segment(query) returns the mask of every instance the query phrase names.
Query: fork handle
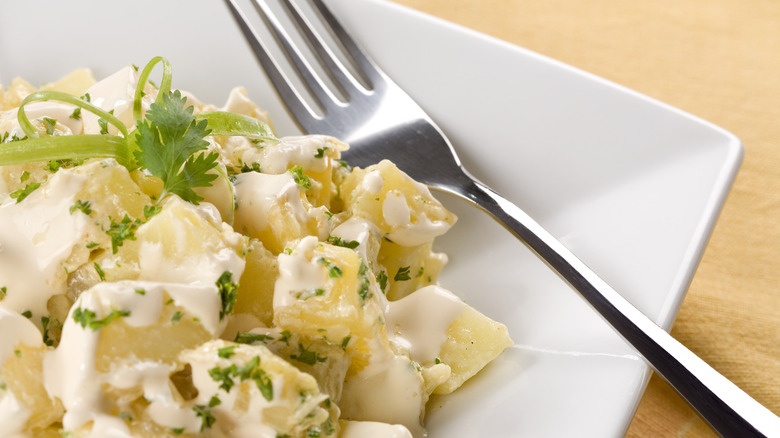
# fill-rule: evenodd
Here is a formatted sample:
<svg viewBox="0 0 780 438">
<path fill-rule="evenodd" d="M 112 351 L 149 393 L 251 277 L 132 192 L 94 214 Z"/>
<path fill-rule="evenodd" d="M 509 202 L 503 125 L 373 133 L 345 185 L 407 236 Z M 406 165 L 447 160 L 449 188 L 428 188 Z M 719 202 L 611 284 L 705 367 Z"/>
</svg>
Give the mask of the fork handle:
<svg viewBox="0 0 780 438">
<path fill-rule="evenodd" d="M 645 358 L 652 368 L 676 389 L 718 433 L 725 437 L 780 437 L 780 418 L 756 401 L 694 354 L 632 305 L 598 276 L 561 243 L 522 210 L 479 181 L 473 180 L 472 190 L 453 190 L 487 211 L 519 238 L 586 299 L 617 332 Z"/>
</svg>

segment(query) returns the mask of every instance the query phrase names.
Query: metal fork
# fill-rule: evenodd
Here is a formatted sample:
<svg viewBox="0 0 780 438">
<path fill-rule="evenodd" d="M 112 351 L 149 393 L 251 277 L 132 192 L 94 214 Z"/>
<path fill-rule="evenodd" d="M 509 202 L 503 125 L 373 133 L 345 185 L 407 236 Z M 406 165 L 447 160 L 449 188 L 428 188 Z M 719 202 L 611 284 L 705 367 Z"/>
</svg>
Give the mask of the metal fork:
<svg viewBox="0 0 780 438">
<path fill-rule="evenodd" d="M 340 45 L 360 77 L 354 76 L 310 22 L 312 14 L 306 14 L 291 0 L 280 0 L 319 63 L 338 88 L 333 91 L 318 74 L 289 36 L 269 6 L 262 0 L 253 0 L 256 9 L 272 33 L 299 77 L 325 114 L 320 116 L 308 105 L 283 72 L 234 0 L 225 0 L 247 40 L 287 108 L 304 132 L 332 135 L 351 145 L 343 157 L 350 165 L 365 167 L 387 158 L 413 178 L 430 186 L 464 198 L 489 213 L 529 247 L 587 300 L 648 362 L 655 371 L 669 382 L 701 415 L 717 432 L 726 437 L 780 436 L 780 418 L 754 400 L 677 341 L 634 307 L 522 210 L 470 175 L 464 168 L 447 138 L 418 105 L 381 70 L 354 41 L 321 0 L 310 0 L 315 10 L 314 19 L 324 20 L 325 27 Z"/>
</svg>

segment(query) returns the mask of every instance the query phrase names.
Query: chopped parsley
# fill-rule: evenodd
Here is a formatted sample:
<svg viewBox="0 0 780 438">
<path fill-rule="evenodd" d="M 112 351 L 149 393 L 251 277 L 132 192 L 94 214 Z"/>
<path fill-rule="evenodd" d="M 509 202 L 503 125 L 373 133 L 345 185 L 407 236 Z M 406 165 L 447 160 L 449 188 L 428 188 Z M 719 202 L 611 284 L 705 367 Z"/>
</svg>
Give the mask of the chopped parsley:
<svg viewBox="0 0 780 438">
<path fill-rule="evenodd" d="M 53 135 L 55 131 L 56 123 L 57 125 L 57 120 L 49 117 L 43 117 L 42 120 L 44 125 L 46 129 L 46 133 L 49 135 Z"/>
<path fill-rule="evenodd" d="M 238 284 L 232 282 L 232 273 L 228 271 L 225 271 L 216 282 L 222 304 L 220 312 L 220 320 L 232 313 L 238 297 Z"/>
<path fill-rule="evenodd" d="M 211 428 L 216 421 L 216 417 L 211 413 L 211 407 L 203 405 L 197 405 L 193 406 L 194 413 L 195 411 L 196 416 L 201 418 L 201 425 L 200 432 Z"/>
<path fill-rule="evenodd" d="M 368 270 L 368 266 L 361 260 L 361 264 L 358 273 L 358 278 L 359 282 L 358 289 L 358 295 L 363 303 L 373 295 L 370 292 L 370 281 L 367 275 Z"/>
<path fill-rule="evenodd" d="M 244 366 L 239 368 L 235 363 L 226 368 L 214 367 L 208 371 L 213 380 L 220 383 L 219 388 L 229 392 L 235 383 L 234 379 L 238 379 L 242 382 L 249 380 L 254 381 L 259 390 L 265 399 L 269 401 L 273 400 L 273 386 L 270 377 L 260 366 L 260 356 L 255 356 L 248 362 Z"/>
<path fill-rule="evenodd" d="M 233 350 L 237 349 L 237 345 L 232 345 L 218 349 L 218 356 L 221 358 L 229 358 L 235 354 Z"/>
<path fill-rule="evenodd" d="M 100 279 L 100 281 L 106 281 L 106 278 L 105 273 L 101 267 L 96 261 L 93 265 Z"/>
<path fill-rule="evenodd" d="M 300 291 L 295 293 L 295 297 L 300 300 L 306 300 L 313 297 L 318 296 L 322 296 L 326 293 L 325 289 L 319 288 L 315 288 L 317 289 L 312 289 Z"/>
<path fill-rule="evenodd" d="M 176 324 L 177 323 L 181 320 L 184 315 L 183 312 L 179 311 L 177 311 L 172 315 L 171 322 L 172 324 Z"/>
<path fill-rule="evenodd" d="M 378 283 L 383 293 L 386 293 L 388 283 L 388 279 L 386 271 L 382 270 L 376 277 Z"/>
<path fill-rule="evenodd" d="M 22 201 L 34 191 L 39 188 L 41 184 L 37 182 L 27 184 L 24 188 L 22 188 L 10 193 L 9 196 L 14 199 L 16 199 L 16 202 L 19 203 Z"/>
<path fill-rule="evenodd" d="M 317 148 L 317 153 L 313 156 L 318 159 L 319 159 L 324 157 L 325 153 L 329 148 L 327 147 Z"/>
<path fill-rule="evenodd" d="M 7 288 L 6 286 L 2 286 L 1 288 L 0 286 L 0 301 L 2 301 L 7 295 Z"/>
<path fill-rule="evenodd" d="M 275 339 L 271 336 L 266 334 L 257 334 L 246 332 L 238 332 L 235 337 L 234 342 L 240 343 L 247 344 L 258 342 L 266 343 L 268 341 L 272 341 Z"/>
<path fill-rule="evenodd" d="M 69 209 L 70 214 L 72 214 L 77 210 L 82 211 L 85 215 L 89 215 L 92 213 L 90 201 L 77 200 Z"/>
<path fill-rule="evenodd" d="M 73 320 L 84 328 L 89 328 L 94 331 L 106 326 L 114 319 L 118 317 L 125 317 L 130 315 L 129 310 L 112 310 L 104 319 L 98 319 L 96 313 L 89 309 L 82 309 L 81 307 L 77 307 L 73 312 L 72 316 Z"/>
<path fill-rule="evenodd" d="M 328 276 L 331 278 L 340 278 L 343 274 L 343 269 L 330 260 L 324 257 L 321 257 L 316 261 L 320 264 L 324 266 L 328 269 Z"/>
<path fill-rule="evenodd" d="M 309 177 L 303 173 L 303 169 L 302 166 L 298 165 L 294 166 L 288 170 L 292 175 L 294 180 L 299 186 L 305 190 L 311 189 L 311 181 Z"/>
<path fill-rule="evenodd" d="M 110 227 L 106 232 L 111 237 L 112 247 L 112 251 L 115 255 L 118 251 L 118 248 L 122 246 L 125 240 L 136 240 L 135 233 L 136 229 L 143 223 L 137 219 L 133 220 L 127 215 L 125 215 L 121 222 L 115 222 L 112 220 Z"/>
<path fill-rule="evenodd" d="M 406 266 L 404 267 L 400 267 L 394 277 L 394 281 L 404 281 L 411 280 L 410 273 L 410 266 Z"/>
<path fill-rule="evenodd" d="M 32 312 L 29 310 L 27 310 L 23 312 L 22 311 L 21 315 L 29 319 L 32 318 Z"/>
<path fill-rule="evenodd" d="M 329 358 L 326 356 L 320 356 L 315 351 L 309 350 L 304 347 L 302 343 L 298 343 L 298 354 L 290 355 L 290 358 L 299 362 L 304 363 L 308 365 L 314 365 L 319 362 L 326 362 Z"/>
<path fill-rule="evenodd" d="M 333 245 L 347 248 L 351 249 L 355 249 L 359 246 L 359 242 L 355 240 L 350 240 L 348 241 L 336 236 L 328 236 L 327 242 Z"/>
</svg>

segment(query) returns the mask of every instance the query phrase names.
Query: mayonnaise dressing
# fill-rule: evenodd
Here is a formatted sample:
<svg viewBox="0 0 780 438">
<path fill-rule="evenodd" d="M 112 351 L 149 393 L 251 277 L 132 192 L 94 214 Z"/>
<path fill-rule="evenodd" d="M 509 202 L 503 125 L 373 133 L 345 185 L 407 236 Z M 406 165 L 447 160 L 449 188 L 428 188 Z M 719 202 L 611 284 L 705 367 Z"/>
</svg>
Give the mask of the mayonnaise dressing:
<svg viewBox="0 0 780 438">
<path fill-rule="evenodd" d="M 412 208 L 409 201 L 404 194 L 396 190 L 390 190 L 383 201 L 382 206 L 382 214 L 384 222 L 391 228 L 387 236 L 392 241 L 403 246 L 417 246 L 429 242 L 448 231 L 451 227 L 451 223 L 441 220 L 432 220 L 421 210 Z M 426 186 L 419 184 L 418 190 L 426 190 L 422 194 L 430 194 Z"/>
<path fill-rule="evenodd" d="M 0 307 L 0 333 L 3 333 L 0 337 L 0 366 L 13 355 L 16 348 L 21 344 L 33 347 L 37 347 L 43 345 L 41 334 L 37 327 L 28 319 L 16 312 Z"/>
<path fill-rule="evenodd" d="M 339 147 L 330 137 L 321 135 L 308 135 L 306 136 L 290 136 L 281 138 L 279 142 L 260 149 L 258 158 L 262 171 L 266 173 L 277 174 L 284 173 L 292 166 L 299 165 L 308 170 L 315 172 L 321 172 L 327 169 L 330 158 L 324 154 L 324 148 L 332 148 Z"/>
<path fill-rule="evenodd" d="M 66 263 L 76 245 L 81 243 L 90 226 L 94 226 L 87 216 L 78 211 L 71 213 L 70 208 L 75 202 L 88 177 L 68 171 L 59 171 L 21 202 L 8 198 L 0 205 L 0 287 L 5 287 L 5 297 L 0 302 L 0 306 L 19 312 L 31 311 L 36 322 L 46 311 L 46 303 L 52 295 L 65 292 L 68 268 L 73 268 Z"/>
<path fill-rule="evenodd" d="M 31 415 L 31 411 L 21 402 L 17 399 L 11 391 L 4 390 L 0 390 L 0 423 L 3 428 L 2 433 L 9 438 L 26 438 L 31 436 L 31 434 L 23 433 L 27 421 Z"/>
<path fill-rule="evenodd" d="M 359 217 L 353 216 L 333 229 L 330 234 L 347 242 L 352 241 L 358 242 L 358 247 L 355 249 L 365 262 L 374 262 L 378 253 L 381 240 L 381 233 L 377 226 L 369 221 Z"/>
<path fill-rule="evenodd" d="M 284 253 L 278 255 L 279 269 L 279 276 L 276 281 L 274 289 L 273 306 L 275 312 L 298 301 L 297 294 L 305 290 L 326 289 L 329 280 L 321 265 L 312 254 L 319 242 L 315 236 L 307 236 L 302 239 L 289 255 Z"/>
<path fill-rule="evenodd" d="M 373 170 L 365 174 L 361 182 L 361 187 L 367 192 L 373 194 L 377 194 L 382 190 L 384 182 L 379 170 Z"/>
<path fill-rule="evenodd" d="M 69 135 L 73 134 L 77 135 L 82 133 L 83 125 L 81 118 L 75 118 L 71 117 L 76 107 L 73 105 L 52 101 L 43 101 L 41 102 L 32 102 L 24 106 L 25 114 L 29 120 L 34 121 L 47 117 L 56 120 L 55 131 L 55 135 Z M 0 112 L 0 133 L 7 132 L 9 137 L 17 136 L 18 138 L 22 138 L 26 136 L 18 121 L 18 107 L 7 111 Z"/>
<path fill-rule="evenodd" d="M 375 438 L 412 438 L 411 432 L 407 428 L 402 425 L 395 424 L 393 425 L 385 423 L 368 421 L 344 421 L 340 438 L 364 438 L 368 437 Z"/>
<path fill-rule="evenodd" d="M 213 286 L 217 279 L 226 271 L 232 274 L 233 281 L 237 282 L 245 268 L 245 259 L 239 255 L 238 250 L 241 246 L 243 237 L 219 220 L 219 214 L 213 205 L 205 203 L 196 206 L 176 198 L 171 198 L 165 206 L 160 216 L 153 217 L 148 224 L 151 225 L 151 221 L 166 219 L 172 221 L 178 220 L 178 217 L 168 219 L 161 215 L 171 214 L 175 215 L 174 211 L 182 211 L 182 214 L 194 213 L 194 219 L 190 217 L 183 220 L 196 221 L 200 218 L 206 220 L 220 232 L 219 237 L 215 239 L 205 239 L 194 244 L 200 251 L 176 251 L 176 257 L 167 257 L 163 248 L 163 244 L 155 239 L 144 239 L 144 226 L 139 228 L 137 235 L 141 241 L 138 252 L 139 266 L 139 280 L 184 284 L 207 287 Z M 192 235 L 193 227 L 174 227 L 165 238 L 169 248 L 193 248 L 193 240 L 198 238 Z"/>
<path fill-rule="evenodd" d="M 339 404 L 345 419 L 357 418 L 364 420 L 404 425 L 415 436 L 424 436 L 422 418 L 427 397 L 422 376 L 408 357 L 375 352 L 371 357 L 369 365 L 355 375 L 348 377 L 344 383 L 342 397 Z"/>
<path fill-rule="evenodd" d="M 412 360 L 421 364 L 432 363 L 440 353 L 441 347 L 447 338 L 446 331 L 462 312 L 465 307 L 465 303 L 453 294 L 445 289 L 435 285 L 431 285 L 422 288 L 399 300 L 388 302 L 385 317 L 388 335 L 391 341 L 408 347 Z"/>
<path fill-rule="evenodd" d="M 212 341 L 192 350 L 188 350 L 182 353 L 182 360 L 191 366 L 193 383 L 198 390 L 198 396 L 193 400 L 193 404 L 208 405 L 213 396 L 217 396 L 221 402 L 210 411 L 217 418 L 214 427 L 224 433 L 229 432 L 229 436 L 236 438 L 277 438 L 277 433 L 264 418 L 266 410 L 272 411 L 273 407 L 280 404 L 283 399 L 281 395 L 286 383 L 282 374 L 269 373 L 273 395 L 272 400 L 266 400 L 260 393 L 257 387 L 252 385 L 248 395 L 237 388 L 242 381 L 236 377 L 235 385 L 228 391 L 220 387 L 222 382 L 214 379 L 209 370 L 217 368 L 225 369 L 235 363 L 235 359 L 220 357 L 218 353 L 219 349 L 229 345 L 223 341 Z M 258 350 L 266 347 L 255 347 L 239 346 L 238 349 L 254 349 L 256 356 L 260 354 Z M 232 350 L 235 354 L 243 356 L 245 353 Z M 193 430 L 188 427 L 187 431 L 198 431 L 199 427 Z M 226 424 L 231 426 L 225 431 Z M 287 410 L 280 406 L 282 412 Z M 246 365 L 239 362 L 239 366 Z"/>
<path fill-rule="evenodd" d="M 324 207 L 312 208 L 306 199 L 300 187 L 288 171 L 277 175 L 254 172 L 246 172 L 236 176 L 235 180 L 236 200 L 237 204 L 234 221 L 235 229 L 255 237 L 270 226 L 269 212 L 285 210 L 290 212 L 301 228 L 305 229 L 310 220 L 315 219 L 319 216 L 324 215 Z"/>
<path fill-rule="evenodd" d="M 134 125 L 133 108 L 135 93 L 138 82 L 139 74 L 133 66 L 127 66 L 93 85 L 86 92 L 90 97 L 90 103 L 107 111 L 113 110 L 113 116 L 120 120 L 128 129 Z M 101 134 L 101 128 L 98 122 L 99 117 L 88 111 L 81 111 L 84 125 L 83 134 Z M 142 103 L 144 110 L 148 109 L 149 103 L 154 101 L 157 93 L 153 87 L 146 87 Z M 107 133 L 114 135 L 118 134 L 118 129 L 109 123 Z"/>
</svg>

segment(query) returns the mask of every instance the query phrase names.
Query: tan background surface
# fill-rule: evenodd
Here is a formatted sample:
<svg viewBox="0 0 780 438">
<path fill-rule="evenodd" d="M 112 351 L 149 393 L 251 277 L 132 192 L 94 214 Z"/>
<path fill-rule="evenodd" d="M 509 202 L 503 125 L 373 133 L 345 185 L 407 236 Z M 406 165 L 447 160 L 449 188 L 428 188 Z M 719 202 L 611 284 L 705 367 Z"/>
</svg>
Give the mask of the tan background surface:
<svg viewBox="0 0 780 438">
<path fill-rule="evenodd" d="M 575 1 L 553 0 L 393 0 L 403 4 L 555 58 L 665 102 L 721 126 L 738 136 L 745 144 L 745 159 L 673 328 L 672 335 L 775 413 L 780 414 L 780 203 L 780 0 L 593 0 Z M 628 432 L 628 437 L 704 437 L 717 436 L 660 377 L 653 376 Z"/>
</svg>

